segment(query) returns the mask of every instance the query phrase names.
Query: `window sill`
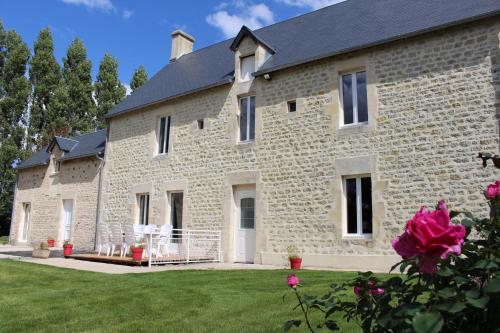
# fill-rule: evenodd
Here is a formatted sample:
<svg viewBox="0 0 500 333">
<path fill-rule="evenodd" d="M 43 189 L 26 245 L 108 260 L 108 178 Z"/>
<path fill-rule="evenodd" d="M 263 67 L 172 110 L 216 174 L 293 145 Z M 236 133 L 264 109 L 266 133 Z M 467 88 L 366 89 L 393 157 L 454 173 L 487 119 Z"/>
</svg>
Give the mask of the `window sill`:
<svg viewBox="0 0 500 333">
<path fill-rule="evenodd" d="M 369 234 L 365 235 L 343 235 L 342 238 L 343 241 L 365 241 L 369 242 L 373 241 L 373 235 Z"/>
<path fill-rule="evenodd" d="M 373 127 L 370 123 L 366 122 L 364 123 L 359 123 L 355 124 L 343 125 L 338 128 L 338 132 L 341 134 L 345 134 L 349 135 L 350 134 L 363 133 L 371 131 Z"/>
<path fill-rule="evenodd" d="M 250 140 L 252 141 L 239 141 L 236 143 L 236 147 L 244 149 L 249 149 L 254 147 L 255 145 L 255 140 Z"/>
<path fill-rule="evenodd" d="M 153 161 L 154 160 L 158 161 L 167 159 L 170 155 L 171 154 L 166 153 L 164 154 L 158 154 L 153 157 Z"/>
</svg>

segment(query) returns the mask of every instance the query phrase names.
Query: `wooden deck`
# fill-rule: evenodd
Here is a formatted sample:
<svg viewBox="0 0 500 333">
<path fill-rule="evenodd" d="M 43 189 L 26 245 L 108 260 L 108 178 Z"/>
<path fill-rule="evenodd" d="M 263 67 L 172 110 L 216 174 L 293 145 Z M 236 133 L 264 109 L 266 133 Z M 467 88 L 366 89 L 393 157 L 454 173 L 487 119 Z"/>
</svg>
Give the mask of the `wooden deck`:
<svg viewBox="0 0 500 333">
<path fill-rule="evenodd" d="M 97 254 L 73 254 L 65 258 L 81 260 L 99 262 L 117 264 L 135 266 L 148 265 L 148 258 L 144 258 L 140 261 L 135 261 L 130 257 L 110 256 L 102 255 L 98 256 Z"/>
<path fill-rule="evenodd" d="M 99 255 L 95 254 L 73 254 L 66 257 L 72 259 L 97 262 L 125 265 L 134 266 L 143 266 L 148 265 L 148 257 L 144 258 L 139 261 L 134 260 L 130 257 L 109 256 L 103 255 L 97 256 Z M 185 258 L 180 256 L 169 256 L 168 259 L 172 263 L 186 263 Z M 213 260 L 205 258 L 194 257 L 190 259 L 193 261 L 213 261 Z"/>
</svg>

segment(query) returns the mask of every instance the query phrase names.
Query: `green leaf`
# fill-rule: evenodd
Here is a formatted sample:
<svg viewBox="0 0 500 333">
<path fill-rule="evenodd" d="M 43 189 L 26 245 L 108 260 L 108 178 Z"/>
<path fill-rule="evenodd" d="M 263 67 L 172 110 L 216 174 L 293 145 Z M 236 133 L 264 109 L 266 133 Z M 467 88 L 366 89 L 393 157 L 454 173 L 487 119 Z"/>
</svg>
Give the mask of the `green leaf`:
<svg viewBox="0 0 500 333">
<path fill-rule="evenodd" d="M 425 313 L 415 316 L 412 322 L 413 327 L 417 333 L 438 333 L 441 329 L 443 325 L 443 318 L 439 312 L 431 312 L 429 313 Z"/>
<path fill-rule="evenodd" d="M 293 326 L 299 327 L 301 324 L 301 320 L 289 320 L 291 321 L 287 321 L 284 325 L 284 331 L 286 332 L 290 330 Z"/>
<path fill-rule="evenodd" d="M 484 291 L 487 293 L 496 293 L 500 292 L 500 277 L 497 277 L 487 282 L 484 288 Z"/>
<path fill-rule="evenodd" d="M 443 267 L 437 271 L 437 274 L 440 276 L 446 277 L 454 275 L 454 272 L 449 268 L 445 266 Z"/>
<path fill-rule="evenodd" d="M 498 268 L 498 265 L 494 262 L 490 260 L 484 259 L 479 261 L 471 268 L 482 269 L 491 269 Z"/>
<path fill-rule="evenodd" d="M 451 313 L 456 313 L 461 311 L 467 307 L 462 303 L 456 302 L 441 302 L 434 305 L 433 308 L 434 309 Z"/>
<path fill-rule="evenodd" d="M 467 302 L 472 306 L 478 308 L 485 308 L 489 301 L 489 296 L 485 295 L 479 298 L 470 298 L 466 297 Z"/>
<path fill-rule="evenodd" d="M 457 216 L 461 214 L 461 213 L 462 212 L 458 211 L 451 210 L 450 212 L 449 210 L 449 215 L 451 219 L 452 219 Z"/>
<path fill-rule="evenodd" d="M 449 287 L 448 287 L 437 291 L 437 294 L 441 297 L 447 299 L 447 298 L 451 298 L 455 296 L 456 296 L 456 292 L 453 288 Z"/>
<path fill-rule="evenodd" d="M 340 329 L 336 322 L 332 320 L 328 320 L 326 321 L 325 322 L 325 326 L 331 331 L 333 331 L 340 330 Z"/>
</svg>

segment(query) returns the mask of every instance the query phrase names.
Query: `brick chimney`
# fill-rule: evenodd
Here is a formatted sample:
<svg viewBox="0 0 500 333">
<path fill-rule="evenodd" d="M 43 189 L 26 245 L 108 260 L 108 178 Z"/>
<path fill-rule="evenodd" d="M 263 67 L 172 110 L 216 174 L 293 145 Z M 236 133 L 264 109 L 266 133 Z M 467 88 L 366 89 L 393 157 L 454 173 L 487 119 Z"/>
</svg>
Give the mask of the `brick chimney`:
<svg viewBox="0 0 500 333">
<path fill-rule="evenodd" d="M 195 41 L 194 37 L 181 30 L 175 30 L 171 35 L 172 39 L 170 62 L 172 62 L 178 59 L 183 55 L 192 52 L 193 48 L 193 45 Z"/>
</svg>

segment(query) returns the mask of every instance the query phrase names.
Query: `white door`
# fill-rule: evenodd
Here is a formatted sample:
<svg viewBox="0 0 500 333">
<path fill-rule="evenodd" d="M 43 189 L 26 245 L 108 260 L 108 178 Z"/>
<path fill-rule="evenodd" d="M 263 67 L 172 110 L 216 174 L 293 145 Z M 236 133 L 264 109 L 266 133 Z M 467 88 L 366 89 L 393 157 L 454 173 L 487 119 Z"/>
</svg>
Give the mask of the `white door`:
<svg viewBox="0 0 500 333">
<path fill-rule="evenodd" d="M 69 240 L 68 241 L 72 240 L 71 239 L 72 223 L 73 211 L 73 200 L 63 200 L 64 218 L 64 234 L 63 241 Z"/>
<path fill-rule="evenodd" d="M 255 190 L 243 190 L 237 192 L 235 197 L 236 201 L 236 262 L 245 262 L 252 263 L 254 262 L 255 248 Z"/>
<path fill-rule="evenodd" d="M 28 237 L 29 226 L 31 210 L 31 206 L 30 203 L 23 203 L 23 219 L 21 229 L 20 237 L 20 241 L 26 242 Z"/>
</svg>

